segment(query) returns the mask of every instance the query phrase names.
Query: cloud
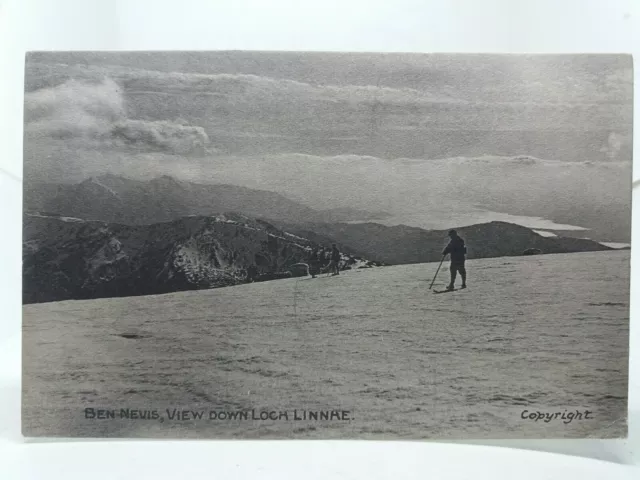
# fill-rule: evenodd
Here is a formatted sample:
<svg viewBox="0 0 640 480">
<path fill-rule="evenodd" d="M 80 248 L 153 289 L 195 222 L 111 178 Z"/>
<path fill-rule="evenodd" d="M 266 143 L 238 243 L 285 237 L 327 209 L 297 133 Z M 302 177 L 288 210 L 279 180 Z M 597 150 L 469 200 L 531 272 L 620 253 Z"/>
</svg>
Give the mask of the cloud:
<svg viewBox="0 0 640 480">
<path fill-rule="evenodd" d="M 113 80 L 105 79 L 98 83 L 81 82 L 72 79 L 54 88 L 46 88 L 25 94 L 25 120 L 27 131 L 64 138 L 69 136 L 98 135 L 108 130 L 110 125 L 125 118 L 125 111 L 123 99 L 118 86 Z"/>
<path fill-rule="evenodd" d="M 414 133 L 420 135 L 438 130 L 485 131 L 512 131 L 555 130 L 570 131 L 610 130 L 623 131 L 632 124 L 630 68 L 608 69 L 605 74 L 586 73 L 556 60 L 550 64 L 516 56 L 498 62 L 499 68 L 480 68 L 484 63 L 476 60 L 463 68 L 464 62 L 453 70 L 448 61 L 434 70 L 398 63 L 387 66 L 387 75 L 373 75 L 377 67 L 369 66 L 372 74 L 351 79 L 339 72 L 318 74 L 314 70 L 294 78 L 275 78 L 287 72 L 273 68 L 246 68 L 255 73 L 239 73 L 234 60 L 229 67 L 228 61 L 206 67 L 233 70 L 226 73 L 191 73 L 162 71 L 119 65 L 96 65 L 28 62 L 26 72 L 27 90 L 48 85 L 63 84 L 71 78 L 96 83 L 108 76 L 120 86 L 129 110 L 141 119 L 159 121 L 184 117 L 188 120 L 183 125 L 200 125 L 210 133 L 221 129 L 272 138 L 276 135 L 291 138 L 307 138 L 319 145 L 330 136 L 386 137 Z M 222 149 L 242 151 L 244 143 L 220 142 Z M 389 148 L 366 147 L 369 153 L 382 156 L 390 155 Z M 168 68 L 159 58 L 153 65 L 141 61 L 135 64 L 143 67 Z M 294 142 L 279 151 L 305 151 L 304 146 Z M 407 138 L 391 155 L 406 155 Z M 523 151 L 540 156 L 543 143 L 538 143 L 535 151 Z M 353 148 L 342 146 L 329 151 L 334 152 Z M 309 132 L 328 132 L 313 136 Z M 562 66 L 563 76 L 555 71 Z M 601 144 L 591 151 L 597 154 Z M 438 73 L 449 82 L 446 86 Z M 344 84 L 348 79 L 358 83 Z M 396 146 L 389 139 L 386 144 Z"/>
<path fill-rule="evenodd" d="M 27 75 L 34 84 L 39 85 L 37 80 L 45 75 L 58 81 L 73 77 L 95 80 L 107 76 L 115 79 L 129 92 L 135 94 L 153 93 L 167 94 L 209 95 L 221 98 L 231 98 L 237 102 L 268 101 L 276 97 L 284 101 L 300 100 L 300 99 L 330 102 L 361 103 L 368 104 L 373 101 L 385 104 L 422 104 L 448 102 L 457 103 L 461 101 L 449 93 L 408 88 L 393 88 L 384 86 L 312 84 L 295 80 L 250 74 L 229 73 L 209 74 L 174 72 L 165 72 L 118 66 L 94 66 L 57 64 L 45 65 L 31 62 L 27 67 Z"/>
<path fill-rule="evenodd" d="M 231 98 L 240 102 L 262 102 L 277 98 L 286 101 L 318 101 L 368 104 L 375 101 L 384 104 L 422 104 L 459 101 L 450 95 L 407 88 L 394 88 L 369 85 L 325 85 L 313 84 L 287 79 L 281 79 L 250 74 L 202 74 L 123 69 L 119 68 L 119 73 L 132 91 L 139 87 L 145 90 L 150 88 L 177 93 L 200 94 L 209 94 Z"/>
<path fill-rule="evenodd" d="M 185 154 L 197 152 L 204 153 L 212 153 L 205 148 L 209 143 L 209 138 L 202 127 L 182 125 L 164 121 L 157 121 L 153 122 L 137 120 L 126 120 L 115 123 L 111 131 L 112 137 L 117 140 L 122 140 L 126 143 L 137 146 L 150 147 L 173 152 L 179 154 Z"/>
<path fill-rule="evenodd" d="M 123 91 L 119 84 L 110 78 L 103 78 L 99 81 L 93 80 L 80 81 L 71 79 L 55 87 L 44 88 L 25 94 L 25 130 L 30 141 L 39 138 L 65 139 L 85 147 L 129 147 L 139 151 L 161 151 L 178 154 L 191 154 L 200 155 L 213 152 L 208 136 L 203 128 L 182 123 L 166 121 L 152 121 L 132 119 L 127 116 Z"/>
</svg>

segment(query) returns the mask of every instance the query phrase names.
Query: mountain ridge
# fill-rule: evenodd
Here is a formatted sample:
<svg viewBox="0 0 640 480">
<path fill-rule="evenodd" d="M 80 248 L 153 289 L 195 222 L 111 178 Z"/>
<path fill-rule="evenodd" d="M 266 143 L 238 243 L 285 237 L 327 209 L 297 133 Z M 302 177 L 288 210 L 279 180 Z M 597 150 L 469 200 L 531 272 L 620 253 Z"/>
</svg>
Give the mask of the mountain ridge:
<svg viewBox="0 0 640 480">
<path fill-rule="evenodd" d="M 308 263 L 309 256 L 319 245 L 299 236 L 280 230 L 264 221 L 233 213 L 209 217 L 191 216 L 164 223 L 134 226 L 73 218 L 25 214 L 23 224 L 23 303 L 36 303 L 61 300 L 145 295 L 226 286 L 249 282 L 303 275 L 307 273 L 304 267 L 296 267 L 297 263 Z M 375 266 L 379 264 L 343 252 L 339 263 L 341 269 Z"/>
<path fill-rule="evenodd" d="M 307 235 L 312 232 L 321 237 L 331 238 L 354 247 L 361 255 L 390 264 L 399 264 L 431 262 L 440 260 L 442 251 L 447 241 L 447 230 L 427 230 L 406 225 L 388 226 L 370 222 L 354 224 L 343 223 L 335 224 L 314 224 L 294 225 L 273 221 L 278 226 L 296 234 Z M 490 222 L 455 228 L 466 241 L 469 259 L 505 256 L 518 256 L 528 249 L 539 249 L 543 254 L 591 251 L 604 251 L 613 249 L 593 240 L 563 237 L 543 237 L 527 227 L 500 221 Z"/>
<path fill-rule="evenodd" d="M 297 263 L 314 263 L 310 252 L 335 243 L 342 253 L 340 268 L 354 268 L 391 264 L 438 262 L 447 240 L 447 230 L 429 230 L 405 225 L 387 226 L 370 221 L 355 223 L 325 221 L 327 217 L 344 219 L 352 215 L 383 215 L 345 207 L 328 211 L 314 210 L 275 193 L 230 185 L 206 185 L 183 181 L 165 175 L 146 181 L 134 180 L 116 175 L 107 174 L 89 178 L 77 184 L 39 186 L 32 184 L 25 188 L 25 218 L 23 228 L 24 299 L 25 303 L 76 298 L 92 298 L 149 294 L 232 285 L 252 280 L 266 280 L 307 273 L 303 267 L 291 267 Z M 495 221 L 457 228 L 467 243 L 468 259 L 520 255 L 526 253 L 562 253 L 609 250 L 613 249 L 592 240 L 560 237 L 543 237 L 529 228 L 514 224 Z"/>
<path fill-rule="evenodd" d="M 315 221 L 320 222 L 346 221 L 359 218 L 373 218 L 386 215 L 385 211 L 373 213 L 348 208 L 325 210 L 317 210 L 290 199 L 278 193 L 228 184 L 204 184 L 180 180 L 164 175 L 147 180 L 137 180 L 113 174 L 106 174 L 90 177 L 78 183 L 68 184 L 55 184 L 39 182 L 25 183 L 24 204 L 25 212 L 44 212 L 73 217 L 125 224 L 138 225 L 160 223 L 191 215 L 212 215 L 231 211 L 241 212 L 252 217 L 275 218 L 291 222 Z"/>
<path fill-rule="evenodd" d="M 230 212 L 214 216 L 189 216 L 167 222 L 148 225 L 126 225 L 61 216 L 25 214 L 23 225 L 23 303 L 33 303 L 74 299 L 145 295 L 234 285 L 254 280 L 268 280 L 308 274 L 306 269 L 295 264 L 310 263 L 310 253 L 335 242 L 341 251 L 340 269 L 362 268 L 390 264 L 423 263 L 440 260 L 444 235 L 443 231 L 427 231 L 414 227 L 387 227 L 377 224 L 328 224 L 312 225 L 313 231 L 251 218 L 241 214 Z M 492 222 L 457 229 L 467 240 L 470 259 L 522 255 L 526 249 L 539 249 L 541 253 L 562 253 L 613 249 L 588 240 L 542 237 L 528 228 L 502 222 Z"/>
</svg>

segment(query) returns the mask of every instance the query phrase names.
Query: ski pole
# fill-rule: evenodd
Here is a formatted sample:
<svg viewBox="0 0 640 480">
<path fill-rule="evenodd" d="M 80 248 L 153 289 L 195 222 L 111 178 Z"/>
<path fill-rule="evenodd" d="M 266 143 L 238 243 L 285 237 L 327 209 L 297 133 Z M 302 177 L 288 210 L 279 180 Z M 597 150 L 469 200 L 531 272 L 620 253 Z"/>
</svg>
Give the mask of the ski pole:
<svg viewBox="0 0 640 480">
<path fill-rule="evenodd" d="M 446 256 L 446 255 L 447 254 L 443 255 L 440 263 L 436 272 L 429 288 L 430 289 L 431 289 L 433 285 L 438 274 L 442 264 Z"/>
</svg>

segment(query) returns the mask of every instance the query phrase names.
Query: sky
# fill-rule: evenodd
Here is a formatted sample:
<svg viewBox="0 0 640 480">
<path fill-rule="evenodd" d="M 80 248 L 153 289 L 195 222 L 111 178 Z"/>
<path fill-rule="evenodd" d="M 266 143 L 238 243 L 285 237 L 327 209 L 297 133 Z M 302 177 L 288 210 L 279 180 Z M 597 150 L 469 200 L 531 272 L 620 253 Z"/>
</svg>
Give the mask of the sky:
<svg viewBox="0 0 640 480">
<path fill-rule="evenodd" d="M 462 55 L 241 52 L 100 53 L 79 52 L 29 54 L 25 80 L 25 180 L 71 182 L 107 172 L 145 179 L 165 174 L 203 183 L 229 183 L 275 191 L 316 208 L 351 207 L 390 212 L 388 221 L 429 228 L 443 228 L 491 219 L 509 219 L 538 228 L 560 225 L 584 228 L 609 241 L 627 241 L 630 222 L 632 90 L 632 67 L 629 55 Z"/>
</svg>

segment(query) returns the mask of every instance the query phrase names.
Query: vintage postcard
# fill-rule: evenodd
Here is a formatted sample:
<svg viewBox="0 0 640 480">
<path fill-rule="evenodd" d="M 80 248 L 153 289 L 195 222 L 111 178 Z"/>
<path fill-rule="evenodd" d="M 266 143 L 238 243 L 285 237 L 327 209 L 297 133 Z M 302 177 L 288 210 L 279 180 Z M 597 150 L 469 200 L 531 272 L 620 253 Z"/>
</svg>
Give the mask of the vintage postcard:
<svg viewBox="0 0 640 480">
<path fill-rule="evenodd" d="M 616 438 L 627 436 L 633 66 L 629 55 L 524 55 L 217 51 L 175 52 L 32 52 L 26 56 L 24 134 L 23 303 L 23 434 L 30 437 L 115 437 L 335 439 Z"/>
</svg>

